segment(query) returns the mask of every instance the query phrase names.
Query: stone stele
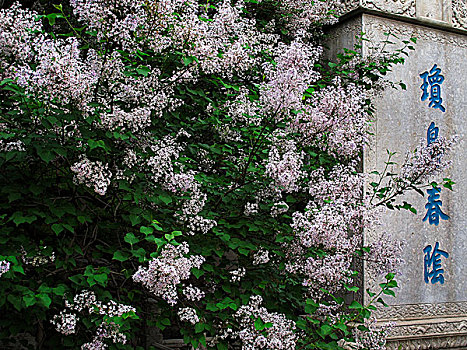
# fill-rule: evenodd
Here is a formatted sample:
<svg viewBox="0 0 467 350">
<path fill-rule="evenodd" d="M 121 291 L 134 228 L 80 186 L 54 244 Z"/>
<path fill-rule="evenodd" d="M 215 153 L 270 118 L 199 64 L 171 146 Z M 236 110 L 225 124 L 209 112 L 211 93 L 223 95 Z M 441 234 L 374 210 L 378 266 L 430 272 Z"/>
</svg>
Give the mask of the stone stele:
<svg viewBox="0 0 467 350">
<path fill-rule="evenodd" d="M 452 165 L 442 173 L 442 177 L 449 178 L 456 182 L 452 191 L 442 187 L 438 199 L 442 201 L 442 206 L 437 206 L 450 218 L 444 221 L 441 217 L 438 225 L 423 220 L 427 212 L 428 194 L 423 197 L 415 192 L 404 198 L 417 209 L 417 214 L 402 210 L 387 211 L 381 228 L 366 232 L 365 239 L 367 244 L 377 240 L 384 230 L 394 237 L 405 241 L 402 272 L 397 278 L 399 285 L 396 298 L 386 297 L 390 307 L 378 309 L 377 316 L 380 322 L 392 320 L 398 323 L 388 342 L 388 349 L 436 349 L 467 348 L 467 153 L 464 145 L 467 131 L 467 4 L 465 0 L 362 0 L 358 1 L 342 1 L 340 22 L 329 30 L 328 56 L 334 56 L 345 47 L 353 49 L 355 44 L 360 43 L 359 51 L 368 58 L 384 50 L 391 51 L 405 46 L 403 42 L 417 37 L 415 48 L 406 59 L 405 65 L 395 66 L 389 77 L 394 82 L 404 82 L 407 90 L 387 88 L 376 100 L 376 114 L 373 126 L 374 137 L 364 155 L 364 167 L 367 172 L 383 169 L 388 155 L 386 151 L 397 152 L 393 160 L 400 165 L 404 162 L 407 152 L 414 149 L 427 140 L 427 131 L 431 123 L 438 128 L 438 136 L 448 138 L 459 134 L 459 140 L 450 157 Z M 437 259 L 443 270 L 444 283 L 431 277 L 425 283 L 425 257 Z M 425 101 L 421 100 L 423 79 L 420 75 L 426 72 L 435 78 L 437 69 L 444 79 L 432 93 L 432 84 L 428 83 L 427 91 L 429 95 Z M 363 288 L 375 286 L 381 279 L 364 268 Z M 439 250 L 446 252 L 449 256 L 425 254 L 424 249 L 429 246 L 434 250 L 437 241 Z M 436 89 L 440 92 L 444 112 L 437 106 Z M 358 35 L 363 32 L 368 41 L 358 41 Z M 384 33 L 391 33 L 390 40 L 392 44 L 382 42 L 389 39 Z M 363 302 L 368 302 L 368 297 L 362 295 Z M 427 272 L 431 271 L 432 265 L 427 267 Z M 430 106 L 432 96 L 435 103 Z"/>
</svg>

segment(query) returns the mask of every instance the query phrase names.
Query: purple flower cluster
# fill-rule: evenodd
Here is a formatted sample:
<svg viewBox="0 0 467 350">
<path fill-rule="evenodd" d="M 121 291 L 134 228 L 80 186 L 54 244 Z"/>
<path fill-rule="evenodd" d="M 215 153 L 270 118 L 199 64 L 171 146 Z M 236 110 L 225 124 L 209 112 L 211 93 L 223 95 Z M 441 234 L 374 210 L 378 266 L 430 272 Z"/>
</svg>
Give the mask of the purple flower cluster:
<svg viewBox="0 0 467 350">
<path fill-rule="evenodd" d="M 5 260 L 1 260 L 0 263 L 0 277 L 4 274 L 10 270 L 10 262 Z"/>
<path fill-rule="evenodd" d="M 263 300 L 261 296 L 256 295 L 251 297 L 249 303 L 240 307 L 234 315 L 235 319 L 239 322 L 240 330 L 235 334 L 240 340 L 242 344 L 242 350 L 255 350 L 259 349 L 282 350 L 294 349 L 296 344 L 297 338 L 295 332 L 295 323 L 288 319 L 284 315 L 274 312 L 270 312 L 265 308 L 261 306 Z M 265 324 L 270 323 L 270 326 L 266 332 L 257 331 L 254 324 L 256 319 L 261 319 Z"/>
<path fill-rule="evenodd" d="M 99 161 L 94 162 L 89 160 L 86 156 L 82 156 L 80 161 L 72 165 L 71 170 L 75 175 L 74 180 L 76 184 L 83 184 L 88 187 L 92 188 L 97 194 L 101 195 L 105 195 L 106 192 L 111 181 L 112 173 L 108 169 L 108 165 L 104 165 Z"/>
<path fill-rule="evenodd" d="M 159 256 L 151 260 L 147 268 L 140 266 L 133 276 L 134 281 L 142 284 L 156 296 L 160 297 L 172 305 L 175 305 L 178 301 L 177 286 L 181 281 L 189 278 L 193 267 L 199 268 L 205 260 L 204 257 L 198 255 L 186 256 L 189 252 L 189 245 L 185 242 L 177 246 L 169 244 L 165 246 Z"/>
<path fill-rule="evenodd" d="M 75 334 L 76 330 L 77 322 L 79 318 L 75 313 L 83 313 L 85 312 L 89 314 L 100 315 L 104 317 L 100 324 L 92 341 L 82 345 L 81 350 L 93 350 L 106 349 L 108 346 L 104 343 L 104 339 L 109 339 L 114 343 L 120 343 L 125 344 L 127 340 L 125 334 L 121 333 L 120 326 L 113 322 L 106 320 L 106 318 L 121 317 L 125 315 L 136 313 L 136 309 L 132 306 L 121 304 L 111 300 L 107 303 L 100 302 L 92 291 L 85 290 L 74 296 L 73 301 L 65 300 L 65 307 L 71 311 L 63 310 L 59 314 L 54 316 L 51 322 L 55 327 L 57 331 L 65 335 Z"/>
</svg>

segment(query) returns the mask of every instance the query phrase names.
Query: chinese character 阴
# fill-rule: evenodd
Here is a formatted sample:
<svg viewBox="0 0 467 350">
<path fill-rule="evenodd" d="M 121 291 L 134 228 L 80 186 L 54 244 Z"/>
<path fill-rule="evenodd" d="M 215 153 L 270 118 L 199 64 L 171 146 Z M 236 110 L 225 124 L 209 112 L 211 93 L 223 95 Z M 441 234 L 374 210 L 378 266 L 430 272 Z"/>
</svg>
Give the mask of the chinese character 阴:
<svg viewBox="0 0 467 350">
<path fill-rule="evenodd" d="M 428 195 L 428 201 L 425 206 L 427 212 L 423 220 L 424 221 L 429 220 L 429 223 L 437 226 L 439 223 L 439 219 L 448 220 L 450 217 L 441 211 L 442 201 L 438 199 L 440 196 L 441 188 L 437 187 L 432 188 L 427 190 Z"/>
<path fill-rule="evenodd" d="M 450 254 L 444 251 L 439 249 L 439 242 L 436 242 L 434 249 L 434 251 L 431 245 L 426 246 L 423 251 L 425 255 L 424 258 L 424 277 L 425 283 L 429 283 L 430 279 L 432 284 L 439 282 L 440 284 L 444 284 L 444 275 L 443 277 L 444 270 L 441 266 L 441 256 L 448 258 Z"/>
<path fill-rule="evenodd" d="M 435 63 L 430 72 L 426 71 L 418 75 L 423 79 L 423 83 L 420 87 L 423 92 L 421 98 L 422 101 L 425 101 L 429 96 L 429 107 L 440 109 L 443 112 L 445 112 L 445 108 L 442 104 L 443 100 L 441 96 L 441 85 L 444 80 L 444 76 L 440 74 L 441 70 Z"/>
</svg>

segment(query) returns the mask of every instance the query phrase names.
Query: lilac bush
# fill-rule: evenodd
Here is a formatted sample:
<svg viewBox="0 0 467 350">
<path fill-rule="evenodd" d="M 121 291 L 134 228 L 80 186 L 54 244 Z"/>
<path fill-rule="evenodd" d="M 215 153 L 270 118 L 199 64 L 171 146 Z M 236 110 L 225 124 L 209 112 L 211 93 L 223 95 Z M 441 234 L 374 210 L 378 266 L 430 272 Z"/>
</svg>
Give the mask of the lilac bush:
<svg viewBox="0 0 467 350">
<path fill-rule="evenodd" d="M 211 349 L 337 349 L 341 348 L 380 349 L 387 331 L 379 329 L 369 317 L 383 294 L 393 296 L 394 277 L 400 262 L 401 242 L 392 241 L 390 233 L 369 247 L 363 245 L 363 231 L 375 227 L 385 208 L 411 208 L 397 201 L 406 191 L 425 187 L 448 163 L 443 159 L 454 141 L 441 139 L 410 153 L 400 172 L 387 177 L 386 169 L 373 184 L 361 170 L 362 153 L 367 144 L 373 110 L 370 97 L 386 85 L 383 77 L 393 64 L 402 63 L 401 51 L 367 61 L 351 50 L 339 55 L 337 62 L 326 62 L 322 46 L 322 25 L 337 21 L 333 1 L 187 1 L 71 0 L 60 5 L 40 1 L 35 9 L 23 8 L 18 2 L 0 11 L 0 73 L 1 77 L 0 156 L 1 192 L 0 215 L 0 306 L 5 310 L 0 320 L 0 345 L 17 347 L 22 334 L 34 336 L 35 348 L 110 349 L 149 349 L 159 344 L 145 336 L 156 328 L 163 337 L 176 337 L 197 348 L 200 344 Z M 358 266 L 365 259 L 374 272 L 386 278 L 378 291 L 368 291 L 372 301 L 365 306 L 358 299 Z M 344 302 L 345 293 L 356 299 L 349 305 Z"/>
</svg>

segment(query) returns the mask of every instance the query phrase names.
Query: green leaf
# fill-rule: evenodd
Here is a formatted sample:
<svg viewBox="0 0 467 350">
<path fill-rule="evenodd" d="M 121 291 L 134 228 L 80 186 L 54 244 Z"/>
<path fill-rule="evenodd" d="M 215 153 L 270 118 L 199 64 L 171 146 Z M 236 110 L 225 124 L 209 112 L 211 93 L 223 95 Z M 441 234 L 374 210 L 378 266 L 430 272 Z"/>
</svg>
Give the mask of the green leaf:
<svg viewBox="0 0 467 350">
<path fill-rule="evenodd" d="M 106 148 L 104 141 L 102 140 L 94 141 L 96 140 L 89 139 L 88 142 L 87 142 L 91 149 L 91 150 L 97 148 L 101 148 L 105 150 Z"/>
<path fill-rule="evenodd" d="M 257 318 L 254 323 L 255 329 L 260 331 L 264 329 L 264 323 L 261 318 Z"/>
<path fill-rule="evenodd" d="M 220 350 L 228 350 L 228 346 L 225 343 L 221 342 L 219 343 L 217 343 L 217 349 Z"/>
<path fill-rule="evenodd" d="M 121 261 L 121 262 L 125 261 L 129 259 L 129 254 L 121 251 L 116 251 L 113 256 L 113 259 L 116 260 Z"/>
<path fill-rule="evenodd" d="M 16 225 L 17 226 L 21 224 L 26 223 L 30 224 L 36 220 L 38 218 L 34 215 L 29 215 L 23 216 L 23 213 L 19 211 L 16 211 L 11 217 L 11 218 Z"/>
<path fill-rule="evenodd" d="M 383 290 L 383 293 L 387 295 L 393 296 L 394 297 L 396 296 L 394 291 L 389 289 L 385 289 L 387 290 Z"/>
<path fill-rule="evenodd" d="M 250 250 L 243 248 L 239 248 L 238 250 L 240 254 L 247 256 L 248 256 L 248 255 L 250 251 Z"/>
<path fill-rule="evenodd" d="M 107 281 L 108 277 L 107 274 L 103 273 L 101 274 L 97 274 L 93 276 L 94 278 L 99 284 L 104 285 Z"/>
<path fill-rule="evenodd" d="M 52 230 L 54 231 L 56 235 L 59 235 L 64 229 L 63 225 L 61 224 L 53 224 L 52 226 Z"/>
<path fill-rule="evenodd" d="M 197 323 L 195 326 L 195 333 L 199 333 L 203 332 L 205 328 L 203 323 Z"/>
<path fill-rule="evenodd" d="M 330 326 L 326 324 L 325 324 L 321 326 L 320 330 L 322 335 L 324 336 L 329 335 L 332 331 L 332 330 L 331 326 Z"/>
<path fill-rule="evenodd" d="M 349 306 L 349 309 L 362 309 L 363 307 L 360 303 L 354 300 Z"/>
<path fill-rule="evenodd" d="M 144 226 L 140 227 L 140 232 L 146 234 L 144 235 L 149 235 L 153 233 L 154 230 L 153 227 L 149 227 Z"/>
<path fill-rule="evenodd" d="M 163 194 L 159 195 L 158 198 L 166 204 L 170 204 L 172 202 L 172 198 L 169 195 Z"/>
<path fill-rule="evenodd" d="M 47 307 L 48 309 L 52 301 L 50 297 L 46 294 L 38 294 L 36 297 L 39 299 L 43 306 Z"/>
<path fill-rule="evenodd" d="M 139 74 L 145 76 L 145 77 L 148 76 L 149 72 L 150 72 L 150 68 L 146 66 L 141 66 L 136 69 L 136 70 L 138 73 Z"/>
<path fill-rule="evenodd" d="M 124 241 L 130 244 L 131 245 L 138 243 L 140 241 L 134 234 L 130 232 L 131 233 L 127 233 L 124 238 Z"/>
<path fill-rule="evenodd" d="M 349 291 L 353 292 L 357 292 L 359 289 L 359 287 L 355 286 L 351 286 L 345 285 L 345 288 Z"/>
<path fill-rule="evenodd" d="M 48 163 L 54 159 L 55 157 L 55 155 L 48 149 L 43 148 L 39 147 L 36 147 L 37 152 L 41 159 L 47 163 Z"/>
<path fill-rule="evenodd" d="M 26 307 L 28 307 L 34 305 L 36 303 L 36 299 L 34 295 L 26 295 L 22 297 L 25 303 Z"/>
<path fill-rule="evenodd" d="M 198 279 L 206 272 L 197 268 L 192 268 L 191 271 L 196 278 Z"/>
</svg>

